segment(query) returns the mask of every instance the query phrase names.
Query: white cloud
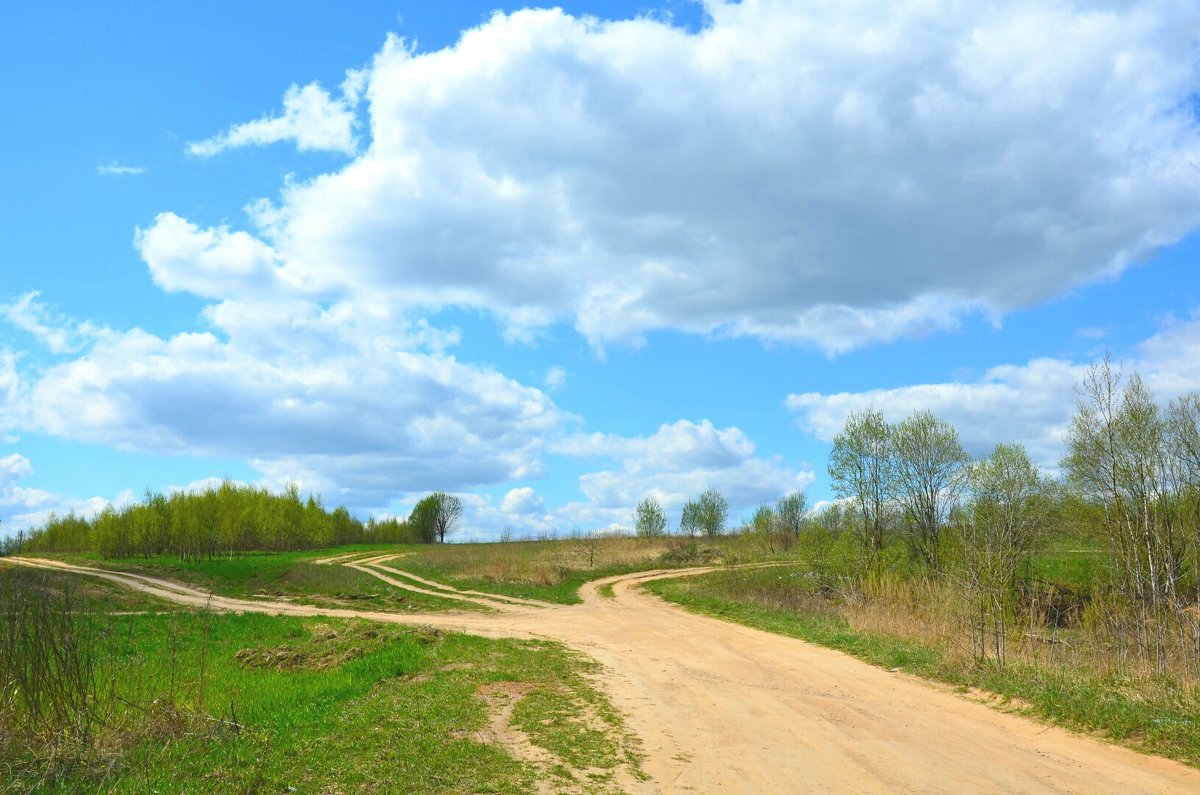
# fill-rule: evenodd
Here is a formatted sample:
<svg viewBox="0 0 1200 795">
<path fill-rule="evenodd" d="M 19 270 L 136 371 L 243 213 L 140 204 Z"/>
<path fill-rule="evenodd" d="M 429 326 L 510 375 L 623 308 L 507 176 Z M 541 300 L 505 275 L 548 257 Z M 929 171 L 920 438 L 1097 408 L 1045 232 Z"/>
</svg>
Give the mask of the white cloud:
<svg viewBox="0 0 1200 795">
<path fill-rule="evenodd" d="M 115 161 L 111 161 L 108 165 L 102 165 L 97 167 L 97 174 L 101 176 L 133 176 L 140 175 L 146 172 L 145 167 L 139 167 L 123 165 Z"/>
<path fill-rule="evenodd" d="M 465 488 L 539 474 L 545 437 L 554 435 L 564 417 L 541 391 L 519 384 L 490 369 L 462 363 L 442 352 L 411 349 L 426 333 L 406 334 L 403 320 L 360 317 L 344 324 L 336 307 L 323 312 L 310 305 L 221 305 L 211 313 L 228 339 L 209 333 L 189 333 L 163 339 L 139 330 L 105 335 L 82 357 L 46 368 L 31 388 L 29 427 L 55 436 L 125 449 L 249 459 L 272 486 L 292 482 L 352 506 L 378 506 L 407 491 Z"/>
<path fill-rule="evenodd" d="M 1046 471 L 1055 471 L 1064 452 L 1063 439 L 1078 405 L 1075 388 L 1086 374 L 1088 364 L 1044 357 L 1021 365 L 1002 365 L 989 369 L 977 381 L 934 383 L 865 391 L 828 394 L 813 392 L 788 395 L 785 405 L 796 413 L 800 426 L 817 438 L 829 442 L 842 430 L 848 413 L 873 408 L 882 412 L 888 421 L 897 422 L 916 410 L 928 410 L 956 426 L 968 451 L 975 456 L 985 455 L 999 442 L 1019 441 L 1026 445 L 1032 458 Z M 1165 401 L 1190 391 L 1200 390 L 1200 319 L 1172 322 L 1136 347 L 1136 354 L 1123 363 L 1125 372 L 1139 372 L 1160 400 Z"/>
<path fill-rule="evenodd" d="M 344 94 L 368 102 L 370 145 L 341 171 L 285 186 L 277 202 L 255 205 L 256 231 L 292 283 L 316 294 L 385 296 L 401 307 L 467 306 L 493 311 L 519 340 L 549 323 L 569 321 L 595 345 L 639 341 L 648 330 L 665 329 L 811 343 L 831 352 L 956 326 L 964 314 L 982 312 L 992 317 L 1114 274 L 1200 224 L 1200 140 L 1191 99 L 1200 87 L 1193 33 L 1200 23 L 1200 7 L 1187 3 L 1055 4 L 1018 0 L 997 4 L 930 2 L 797 4 L 780 0 L 707 5 L 712 22 L 695 36 L 651 18 L 607 23 L 550 10 L 498 14 L 443 51 L 420 53 L 393 37 Z M 278 119 L 252 123 L 248 131 L 291 129 Z M 237 133 L 248 140 L 273 139 L 282 132 Z"/>
<path fill-rule="evenodd" d="M 0 538 L 13 536 L 19 531 L 25 531 L 44 524 L 51 514 L 63 515 L 71 513 L 90 518 L 97 514 L 110 504 L 121 506 L 130 504 L 133 500 L 132 491 L 124 491 L 113 500 L 96 497 L 81 499 L 54 493 L 40 489 L 19 486 L 19 481 L 33 474 L 33 468 L 29 459 L 17 452 L 0 458 Z"/>
<path fill-rule="evenodd" d="M 553 390 L 559 389 L 565 385 L 567 378 L 567 372 L 562 366 L 552 366 L 546 370 L 544 377 L 544 382 L 547 388 Z"/>
<path fill-rule="evenodd" d="M 509 490 L 504 496 L 501 503 L 501 510 L 507 513 L 519 515 L 538 514 L 544 514 L 546 509 L 543 500 L 532 487 L 519 487 Z"/>
<path fill-rule="evenodd" d="M 286 286 L 279 278 L 274 253 L 270 247 L 245 232 L 232 232 L 226 227 L 203 230 L 173 213 L 160 213 L 148 229 L 137 228 L 134 244 L 148 266 L 154 282 L 169 292 L 186 291 L 205 298 L 220 298 L 235 295 L 260 294 Z"/>
<path fill-rule="evenodd" d="M 623 437 L 601 434 L 569 436 L 551 448 L 557 453 L 578 458 L 600 457 L 611 460 L 613 467 L 583 474 L 579 485 L 589 502 L 564 506 L 559 513 L 587 526 L 609 522 L 631 524 L 635 504 L 646 496 L 653 496 L 669 509 L 675 509 L 708 487 L 716 488 L 726 495 L 735 512 L 766 502 L 772 502 L 787 493 L 807 487 L 813 480 L 812 472 L 792 470 L 777 457 L 756 458 L 754 443 L 737 427 L 719 429 L 706 419 L 699 423 L 683 420 L 661 427 L 649 437 Z"/>
<path fill-rule="evenodd" d="M 16 327 L 28 333 L 53 354 L 62 354 L 78 351 L 101 331 L 89 322 L 79 322 L 53 315 L 45 304 L 38 301 L 39 292 L 31 291 L 6 304 L 0 304 L 0 316 Z M 0 376 L 0 388 L 4 387 L 4 380 Z"/>
<path fill-rule="evenodd" d="M 293 141 L 299 151 L 331 151 L 353 155 L 358 145 L 353 133 L 357 122 L 354 112 L 355 94 L 344 95 L 342 100 L 336 100 L 316 82 L 302 87 L 292 84 L 284 95 L 284 109 L 282 115 L 234 125 L 226 132 L 205 140 L 188 144 L 188 153 L 202 157 L 211 157 L 227 150 L 247 146 L 261 146 L 283 141 Z"/>
</svg>

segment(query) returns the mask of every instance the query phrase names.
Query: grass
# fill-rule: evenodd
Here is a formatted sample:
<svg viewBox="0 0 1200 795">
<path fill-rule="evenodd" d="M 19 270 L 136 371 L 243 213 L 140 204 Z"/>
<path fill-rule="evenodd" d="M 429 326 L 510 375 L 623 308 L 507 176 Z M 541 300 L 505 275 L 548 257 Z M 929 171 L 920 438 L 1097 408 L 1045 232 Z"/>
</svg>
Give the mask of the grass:
<svg viewBox="0 0 1200 795">
<path fill-rule="evenodd" d="M 995 695 L 1005 707 L 1077 730 L 1097 733 L 1140 750 L 1170 757 L 1200 767 L 1200 701 L 1194 688 L 1172 677 L 1122 676 L 1090 666 L 1088 649 L 1060 645 L 1012 650 L 1012 661 L 1003 668 L 976 662 L 965 648 L 944 601 L 894 582 L 860 596 L 856 604 L 847 604 L 815 592 L 805 566 L 717 572 L 692 578 L 653 581 L 643 586 L 662 597 L 696 611 L 840 650 L 877 666 L 895 668 L 967 691 L 977 689 Z"/>
<path fill-rule="evenodd" d="M 178 612 L 174 613 L 104 616 L 98 628 L 97 670 L 115 689 L 118 718 L 92 738 L 95 748 L 84 765 L 0 757 L 0 778 L 11 792 L 312 792 L 365 791 L 526 793 L 551 780 L 556 791 L 621 792 L 624 780 L 637 773 L 637 750 L 614 711 L 588 679 L 595 664 L 557 644 L 482 638 L 349 620 Z M 497 720 L 495 693 L 509 693 L 511 709 Z"/>
<path fill-rule="evenodd" d="M 243 598 L 269 596 L 322 606 L 353 607 L 405 612 L 485 609 L 467 602 L 445 599 L 395 588 L 366 573 L 340 565 L 317 565 L 314 560 L 354 552 L 390 554 L 415 548 L 399 546 L 358 546 L 316 551 L 270 553 L 248 553 L 230 558 L 181 561 L 176 557 L 132 558 L 116 560 L 102 559 L 94 555 L 56 556 L 71 562 L 174 580 L 222 595 Z"/>
<path fill-rule="evenodd" d="M 670 538 L 647 540 L 625 537 L 580 537 L 559 540 L 417 547 L 412 555 L 400 561 L 400 567 L 434 580 L 461 588 L 570 605 L 579 603 L 578 589 L 586 582 L 604 577 L 656 568 L 688 566 L 723 559 L 744 546 L 739 538 L 696 539 Z"/>
<path fill-rule="evenodd" d="M 1089 593 L 1095 582 L 1102 581 L 1107 561 L 1107 550 L 1103 543 L 1097 540 L 1080 538 L 1068 535 L 1060 535 L 1045 540 L 1033 556 L 1024 572 L 1028 577 L 1054 583 L 1078 593 Z"/>
</svg>

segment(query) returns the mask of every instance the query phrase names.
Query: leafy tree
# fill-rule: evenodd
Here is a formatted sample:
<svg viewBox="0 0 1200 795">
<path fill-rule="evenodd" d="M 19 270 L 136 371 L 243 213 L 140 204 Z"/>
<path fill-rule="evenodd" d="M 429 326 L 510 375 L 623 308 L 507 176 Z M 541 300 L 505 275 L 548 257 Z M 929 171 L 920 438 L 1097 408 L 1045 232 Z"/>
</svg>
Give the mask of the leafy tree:
<svg viewBox="0 0 1200 795">
<path fill-rule="evenodd" d="M 767 549 L 773 552 L 777 542 L 788 546 L 792 540 L 791 535 L 781 531 L 776 512 L 768 505 L 760 505 L 753 514 L 747 528 L 750 533 Z"/>
<path fill-rule="evenodd" d="M 666 535 L 666 517 L 661 505 L 655 498 L 648 496 L 639 502 L 636 508 L 636 533 L 639 538 L 652 538 Z"/>
<path fill-rule="evenodd" d="M 848 416 L 843 429 L 835 438 L 828 466 L 834 492 L 839 497 L 851 501 L 862 522 L 860 529 L 860 544 L 869 560 L 884 548 L 886 532 L 891 522 L 892 508 L 892 493 L 896 474 L 893 453 L 894 430 L 877 410 L 869 409 L 861 412 L 853 412 Z"/>
<path fill-rule="evenodd" d="M 1068 455 L 1062 460 L 1071 486 L 1082 499 L 1102 507 L 1102 523 L 1116 562 L 1119 590 L 1135 618 L 1129 627 L 1140 636 L 1140 643 L 1153 650 L 1158 667 L 1163 667 L 1170 632 L 1178 631 L 1181 654 L 1199 666 L 1200 652 L 1194 640 L 1183 641 L 1186 636 L 1200 637 L 1200 622 L 1190 613 L 1182 589 L 1186 581 L 1189 556 L 1193 562 L 1193 579 L 1200 564 L 1200 530 L 1196 525 L 1197 490 L 1200 485 L 1196 465 L 1200 396 L 1193 394 L 1175 400 L 1164 413 L 1137 373 L 1127 379 L 1106 359 L 1092 367 L 1079 389 L 1080 403 L 1067 435 Z M 1115 622 L 1125 621 L 1118 613 L 1110 617 Z"/>
<path fill-rule="evenodd" d="M 973 645 L 980 660 L 988 656 L 989 641 L 996 660 L 1003 666 L 1006 652 L 1006 599 L 1010 595 L 1019 565 L 1025 560 L 1046 528 L 1053 504 L 1050 483 L 1042 477 L 1020 444 L 1000 444 L 989 457 L 967 468 L 967 502 L 961 516 L 963 578 L 971 615 Z"/>
<path fill-rule="evenodd" d="M 728 516 L 728 500 L 718 491 L 710 487 L 694 499 L 684 504 L 680 528 L 690 536 L 700 532 L 712 538 L 724 532 Z"/>
<path fill-rule="evenodd" d="M 964 468 L 969 459 L 959 440 L 957 432 L 950 424 L 926 411 L 918 411 L 895 427 L 892 437 L 894 475 L 892 493 L 903 509 L 905 517 L 904 525 L 911 551 L 934 574 L 940 573 L 942 531 L 964 483 Z"/>
<path fill-rule="evenodd" d="M 435 492 L 420 500 L 414 508 L 408 522 L 415 530 L 422 542 L 426 543 L 445 542 L 446 535 L 455 528 L 461 517 L 463 508 L 461 500 L 456 496 L 441 492 Z"/>
<path fill-rule="evenodd" d="M 681 533 L 694 537 L 701 529 L 699 514 L 699 507 L 694 500 L 690 500 L 682 506 L 679 528 Z"/>
</svg>

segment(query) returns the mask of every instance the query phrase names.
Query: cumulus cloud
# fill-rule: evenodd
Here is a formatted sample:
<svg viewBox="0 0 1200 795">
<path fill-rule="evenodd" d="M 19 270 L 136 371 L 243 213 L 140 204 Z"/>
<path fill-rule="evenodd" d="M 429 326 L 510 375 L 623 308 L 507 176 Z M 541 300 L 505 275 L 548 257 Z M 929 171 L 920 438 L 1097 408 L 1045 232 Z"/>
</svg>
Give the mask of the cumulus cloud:
<svg viewBox="0 0 1200 795">
<path fill-rule="evenodd" d="M 815 392 L 790 394 L 785 405 L 795 413 L 802 428 L 823 441 L 832 441 L 851 412 L 872 408 L 881 411 L 888 421 L 897 422 L 917 410 L 928 410 L 955 425 L 969 453 L 977 456 L 986 455 L 999 442 L 1019 441 L 1026 445 L 1032 458 L 1045 470 L 1055 472 L 1064 453 L 1063 440 L 1077 406 L 1075 387 L 1085 377 L 1089 364 L 1041 357 L 1022 365 L 1002 365 L 989 369 L 976 381 L 935 383 L 865 391 L 828 394 Z M 1200 318 L 1186 321 L 1174 321 L 1137 346 L 1133 355 L 1122 364 L 1126 373 L 1139 372 L 1162 402 L 1200 388 Z"/>
<path fill-rule="evenodd" d="M 234 125 L 225 132 L 202 141 L 189 143 L 188 153 L 201 157 L 210 157 L 230 149 L 248 146 L 261 146 L 283 141 L 293 141 L 299 151 L 330 151 L 353 155 L 358 145 L 353 133 L 357 122 L 353 107 L 356 100 L 353 87 L 356 83 L 350 84 L 351 92 L 336 100 L 316 82 L 302 87 L 292 84 L 284 94 L 282 115 L 266 117 L 253 121 Z"/>
<path fill-rule="evenodd" d="M 24 427 L 64 438 L 133 450 L 249 459 L 271 485 L 292 482 L 353 506 L 375 507 L 409 491 L 466 488 L 538 475 L 544 439 L 555 434 L 564 417 L 541 391 L 520 384 L 487 367 L 466 364 L 437 349 L 420 349 L 421 341 L 443 342 L 422 325 L 405 326 L 404 319 L 358 315 L 347 323 L 336 307 L 324 310 L 309 304 L 220 304 L 210 309 L 217 332 L 185 333 L 166 339 L 138 330 L 104 335 L 81 357 L 46 367 L 28 389 L 30 413 Z"/>
<path fill-rule="evenodd" d="M 718 429 L 708 419 L 697 423 L 682 419 L 645 437 L 624 437 L 602 434 L 568 436 L 553 446 L 553 451 L 571 457 L 608 459 L 614 466 L 581 475 L 579 485 L 589 502 L 564 506 L 561 512 L 589 526 L 609 520 L 630 524 L 636 502 L 651 495 L 672 510 L 708 487 L 716 488 L 726 495 L 735 511 L 772 501 L 787 493 L 804 488 L 814 480 L 812 472 L 794 470 L 777 457 L 763 458 L 755 456 L 755 444 L 737 427 Z"/>
<path fill-rule="evenodd" d="M 509 490 L 504 496 L 501 503 L 501 510 L 507 513 L 519 515 L 536 514 L 545 514 L 545 505 L 543 500 L 532 487 L 519 487 Z"/>
<path fill-rule="evenodd" d="M 147 264 L 154 282 L 169 292 L 186 291 L 205 298 L 220 298 L 232 295 L 262 294 L 272 289 L 287 286 L 278 278 L 278 269 L 274 253 L 270 247 L 248 233 L 231 231 L 226 227 L 202 229 L 173 213 L 165 212 L 158 215 L 152 225 L 145 230 L 138 228 L 134 238 L 135 247 Z"/>
<path fill-rule="evenodd" d="M 406 306 L 469 306 L 493 311 L 518 339 L 549 323 L 570 322 L 595 345 L 637 341 L 654 328 L 804 342 L 832 351 L 954 327 L 966 313 L 1001 314 L 1114 274 L 1200 224 L 1200 139 L 1191 98 L 1200 88 L 1200 70 L 1192 33 L 1200 22 L 1200 7 L 1185 3 L 914 2 L 797 4 L 783 0 L 707 4 L 710 22 L 694 35 L 652 18 L 608 23 L 549 10 L 497 14 L 446 49 L 424 53 L 392 37 L 357 80 L 370 117 L 370 145 L 342 170 L 285 186 L 279 199 L 255 206 L 255 230 L 296 285 L 343 294 L 383 294 Z M 221 140 L 273 140 L 276 133 L 237 133 Z M 291 129 L 279 119 L 253 123 L 246 130 Z"/>
</svg>

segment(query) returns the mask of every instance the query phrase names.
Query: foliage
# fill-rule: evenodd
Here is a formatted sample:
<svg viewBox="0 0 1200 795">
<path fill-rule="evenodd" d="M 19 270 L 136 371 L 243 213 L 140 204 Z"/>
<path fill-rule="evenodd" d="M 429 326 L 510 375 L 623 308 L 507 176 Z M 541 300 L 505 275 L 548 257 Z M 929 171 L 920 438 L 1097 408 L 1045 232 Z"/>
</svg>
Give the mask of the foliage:
<svg viewBox="0 0 1200 795">
<path fill-rule="evenodd" d="M 51 516 L 43 526 L 31 532 L 20 549 L 26 553 L 95 552 L 106 558 L 147 557 L 170 554 L 184 561 L 230 557 L 253 550 L 280 551 L 321 548 L 354 543 L 398 543 L 412 540 L 408 526 L 395 520 L 359 522 L 342 506 L 329 513 L 315 495 L 303 500 L 294 485 L 280 495 L 254 486 L 241 486 L 227 481 L 217 487 L 199 491 L 180 491 L 167 495 L 147 491 L 142 501 L 119 510 L 110 506 L 90 521 L 73 513 L 63 517 Z"/>
<path fill-rule="evenodd" d="M 1115 591 L 1105 600 L 1110 609 L 1105 621 L 1121 645 L 1148 649 L 1161 670 L 1173 649 L 1184 655 L 1196 675 L 1200 675 L 1200 619 L 1193 604 L 1200 599 L 1200 461 L 1200 395 L 1194 394 L 1175 400 L 1164 413 L 1137 373 L 1127 379 L 1107 359 L 1091 367 L 1081 387 L 1079 407 L 1067 435 L 1068 453 L 1063 462 L 1071 486 L 1082 499 L 1100 507 L 1100 518 L 1115 566 Z M 1185 593 L 1189 575 L 1196 586 L 1196 594 Z"/>
<path fill-rule="evenodd" d="M 636 533 L 639 538 L 655 538 L 666 534 L 666 515 L 660 503 L 653 497 L 648 496 L 641 500 L 636 507 Z"/>
<path fill-rule="evenodd" d="M 803 527 L 807 512 L 807 498 L 804 492 L 797 491 L 779 498 L 774 509 L 774 523 L 776 531 L 785 535 L 790 535 L 793 539 L 798 538 Z"/>
<path fill-rule="evenodd" d="M 996 447 L 990 457 L 974 464 L 967 471 L 967 502 L 960 514 L 961 537 L 961 581 L 964 586 L 973 644 L 977 658 L 987 658 L 989 648 L 999 664 L 1004 665 L 1006 652 L 1006 613 L 1019 567 L 1046 529 L 1052 505 L 1051 486 L 1039 473 L 1020 444 L 1001 444 Z"/>
<path fill-rule="evenodd" d="M 892 437 L 894 468 L 893 494 L 905 513 L 903 527 L 913 554 L 936 575 L 941 571 L 942 533 L 964 483 L 964 468 L 969 460 L 952 425 L 924 410 L 909 416 L 895 428 Z"/>
<path fill-rule="evenodd" d="M 415 531 L 423 543 L 444 543 L 446 535 L 455 528 L 462 515 L 463 506 L 459 497 L 442 492 L 435 492 L 425 497 L 416 504 L 407 522 Z"/>
<path fill-rule="evenodd" d="M 837 496 L 852 503 L 861 522 L 859 529 L 863 550 L 870 557 L 884 548 L 887 531 L 892 522 L 893 508 L 892 497 L 895 478 L 895 461 L 893 455 L 894 431 L 878 410 L 869 409 L 859 412 L 853 412 L 848 416 L 843 429 L 835 438 L 828 466 L 834 492 Z"/>
<path fill-rule="evenodd" d="M 710 487 L 693 499 L 684 504 L 681 515 L 680 530 L 690 536 L 702 533 L 711 538 L 723 533 L 727 523 L 729 507 L 727 499 L 716 489 Z"/>
</svg>

